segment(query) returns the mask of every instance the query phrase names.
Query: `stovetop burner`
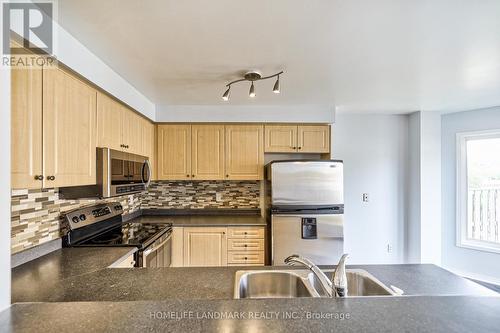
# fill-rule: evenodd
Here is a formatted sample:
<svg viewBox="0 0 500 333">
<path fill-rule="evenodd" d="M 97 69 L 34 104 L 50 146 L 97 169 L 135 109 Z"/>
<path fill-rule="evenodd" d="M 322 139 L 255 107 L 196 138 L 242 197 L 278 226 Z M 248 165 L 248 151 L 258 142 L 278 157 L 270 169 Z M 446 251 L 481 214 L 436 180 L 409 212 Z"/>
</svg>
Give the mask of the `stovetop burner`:
<svg viewBox="0 0 500 333">
<path fill-rule="evenodd" d="M 93 245 L 100 246 L 136 246 L 141 247 L 150 241 L 169 229 L 171 225 L 162 223 L 150 223 L 146 224 L 140 223 L 125 223 L 113 228 L 113 229 L 81 242 L 75 245 L 82 246 L 89 246 Z"/>
</svg>

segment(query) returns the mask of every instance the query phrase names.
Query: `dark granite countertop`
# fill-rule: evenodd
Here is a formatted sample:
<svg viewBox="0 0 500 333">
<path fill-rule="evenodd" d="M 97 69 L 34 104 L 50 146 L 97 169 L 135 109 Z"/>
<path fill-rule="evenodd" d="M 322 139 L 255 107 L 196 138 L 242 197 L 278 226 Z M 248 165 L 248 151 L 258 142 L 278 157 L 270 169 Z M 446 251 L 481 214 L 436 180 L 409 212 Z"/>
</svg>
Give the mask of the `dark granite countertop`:
<svg viewBox="0 0 500 333">
<path fill-rule="evenodd" d="M 227 216 L 223 215 L 219 216 L 170 216 L 166 215 L 152 216 L 145 215 L 134 218 L 128 222 L 155 223 L 171 223 L 175 227 L 183 227 L 194 226 L 203 227 L 226 226 L 265 226 L 266 223 L 265 219 L 259 216 L 241 216 L 237 215 L 233 216 Z"/>
<path fill-rule="evenodd" d="M 203 226 L 207 227 L 220 226 L 266 226 L 266 219 L 260 216 L 260 210 L 237 210 L 233 209 L 205 210 L 181 210 L 159 209 L 149 209 L 147 210 L 142 210 L 139 215 L 126 220 L 129 222 L 156 223 L 171 223 L 175 226 L 179 227 L 188 226 Z"/>
<path fill-rule="evenodd" d="M 449 296 L 441 297 L 416 297 L 321 299 L 225 300 L 169 300 L 158 302 L 110 302 L 36 303 L 17 304 L 0 313 L 0 326 L 4 332 L 43 332 L 48 331 L 77 332 L 137 332 L 152 331 L 175 332 L 370 332 L 496 332 L 500 326 L 500 297 Z"/>
<path fill-rule="evenodd" d="M 146 268 L 107 268 L 111 263 L 127 255 L 128 248 L 71 248 L 57 251 L 15 268 L 12 271 L 12 302 L 57 302 L 80 301 L 158 301 L 168 299 L 232 299 L 235 272 L 239 270 L 252 269 L 277 269 L 281 267 L 254 267 Z M 406 295 L 499 295 L 494 292 L 471 281 L 462 278 L 434 265 L 352 265 L 347 268 L 361 268 L 366 270 L 388 286 L 393 285 L 403 290 Z"/>
</svg>

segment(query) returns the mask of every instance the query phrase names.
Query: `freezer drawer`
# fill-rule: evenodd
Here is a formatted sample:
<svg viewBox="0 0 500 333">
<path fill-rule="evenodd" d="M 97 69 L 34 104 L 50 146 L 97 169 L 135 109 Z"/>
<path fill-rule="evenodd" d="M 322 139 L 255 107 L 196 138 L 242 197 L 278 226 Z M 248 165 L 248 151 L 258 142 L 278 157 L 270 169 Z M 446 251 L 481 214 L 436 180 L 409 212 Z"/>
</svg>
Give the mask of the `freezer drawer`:
<svg viewBox="0 0 500 333">
<path fill-rule="evenodd" d="M 297 254 L 305 257 L 311 260 L 318 265 L 324 264 L 329 265 L 336 264 L 344 252 L 343 235 L 343 215 L 339 214 L 331 215 L 272 215 L 271 219 L 272 237 L 272 266 L 280 266 L 284 265 L 284 259 L 293 254 Z"/>
<path fill-rule="evenodd" d="M 291 162 L 272 162 L 269 167 L 270 171 L 272 207 L 303 207 L 312 206 L 317 207 L 326 206 L 341 205 L 344 203 L 343 190 L 343 163 L 339 161 L 295 161 Z"/>
</svg>

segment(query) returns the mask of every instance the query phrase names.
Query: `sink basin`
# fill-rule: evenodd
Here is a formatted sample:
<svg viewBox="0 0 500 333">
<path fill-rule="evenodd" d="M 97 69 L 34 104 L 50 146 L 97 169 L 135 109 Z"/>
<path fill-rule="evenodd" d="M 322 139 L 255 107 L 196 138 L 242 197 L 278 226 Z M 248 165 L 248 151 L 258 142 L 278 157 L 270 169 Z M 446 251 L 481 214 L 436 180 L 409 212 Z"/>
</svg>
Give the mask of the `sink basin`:
<svg viewBox="0 0 500 333">
<path fill-rule="evenodd" d="M 346 273 L 348 284 L 348 297 L 378 296 L 393 296 L 397 294 L 381 282 L 367 271 L 359 269 L 347 269 Z M 309 281 L 322 297 L 329 296 L 323 289 L 319 281 L 313 273 L 309 273 Z M 325 274 L 330 277 L 333 273 L 333 270 L 324 270 Z"/>
<path fill-rule="evenodd" d="M 235 291 L 234 298 L 286 298 L 309 297 L 319 297 L 319 294 L 313 288 L 311 284 L 308 280 L 308 276 L 302 271 L 298 274 L 294 272 L 286 271 L 260 271 L 237 271 L 236 276 Z"/>
<path fill-rule="evenodd" d="M 310 270 L 253 270 L 251 271 L 237 271 L 235 277 L 234 298 L 287 298 L 310 297 L 328 297 L 327 292 L 322 287 L 319 281 Z M 347 269 L 348 291 L 348 297 L 387 296 L 393 296 L 397 294 L 377 279 L 366 271 L 359 269 Z M 326 275 L 330 277 L 334 270 L 325 270 Z"/>
</svg>

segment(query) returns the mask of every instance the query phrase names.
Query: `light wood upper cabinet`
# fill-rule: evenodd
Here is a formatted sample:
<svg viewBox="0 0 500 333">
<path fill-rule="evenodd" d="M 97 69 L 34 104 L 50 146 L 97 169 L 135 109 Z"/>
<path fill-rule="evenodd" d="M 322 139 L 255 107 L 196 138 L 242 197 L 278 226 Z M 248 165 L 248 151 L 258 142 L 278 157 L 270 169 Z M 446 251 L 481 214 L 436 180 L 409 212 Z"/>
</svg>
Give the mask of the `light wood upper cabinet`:
<svg viewBox="0 0 500 333">
<path fill-rule="evenodd" d="M 191 129 L 192 133 L 191 167 L 192 173 L 191 177 L 196 180 L 213 180 L 224 179 L 224 125 L 192 125 Z"/>
<path fill-rule="evenodd" d="M 96 184 L 96 90 L 71 74 L 59 69 L 43 69 L 43 161 L 44 187 L 55 187 Z"/>
<path fill-rule="evenodd" d="M 297 149 L 297 125 L 265 125 L 265 152 L 295 152 Z"/>
<path fill-rule="evenodd" d="M 152 158 L 154 150 L 154 125 L 148 120 L 140 116 L 130 109 L 103 93 L 99 92 L 97 98 L 97 143 L 98 147 L 104 147 L 140 155 Z"/>
<path fill-rule="evenodd" d="M 306 153 L 328 153 L 330 150 L 330 127 L 327 125 L 299 125 L 298 128 L 298 146 L 299 152 Z"/>
<path fill-rule="evenodd" d="M 33 67 L 31 68 L 18 69 L 13 68 L 11 72 L 11 139 L 12 143 L 11 156 L 11 188 L 40 188 L 42 185 L 42 168 L 42 68 Z"/>
<path fill-rule="evenodd" d="M 227 266 L 227 237 L 226 232 L 227 228 L 223 227 L 205 227 L 201 228 L 197 227 L 185 227 L 184 230 L 183 240 L 184 246 L 183 261 L 185 267 L 202 266 Z"/>
<path fill-rule="evenodd" d="M 147 120 L 148 119 L 141 118 L 141 136 L 142 134 L 141 144 L 142 146 L 140 155 L 146 156 L 150 158 L 150 161 L 154 156 L 154 141 L 155 135 L 154 124 Z"/>
<path fill-rule="evenodd" d="M 123 150 L 122 126 L 123 110 L 123 106 L 108 96 L 100 92 L 97 94 L 97 147 L 104 147 L 117 150 Z"/>
<path fill-rule="evenodd" d="M 268 153 L 276 152 L 281 153 L 292 153 L 296 152 L 301 153 L 326 153 L 330 152 L 330 125 L 265 125 L 265 152 Z"/>
<path fill-rule="evenodd" d="M 158 145 L 157 164 L 158 168 L 157 175 L 158 179 L 163 180 L 179 180 L 190 179 L 191 173 L 191 125 L 158 125 Z"/>
<path fill-rule="evenodd" d="M 226 125 L 225 128 L 226 175 L 226 179 L 235 180 L 259 180 L 263 179 L 264 150 L 263 133 L 263 125 Z"/>
<path fill-rule="evenodd" d="M 123 132 L 122 132 L 124 144 L 126 147 L 125 151 L 130 153 L 142 155 L 142 142 L 143 118 L 131 110 L 127 108 L 123 108 L 122 124 Z"/>
</svg>

